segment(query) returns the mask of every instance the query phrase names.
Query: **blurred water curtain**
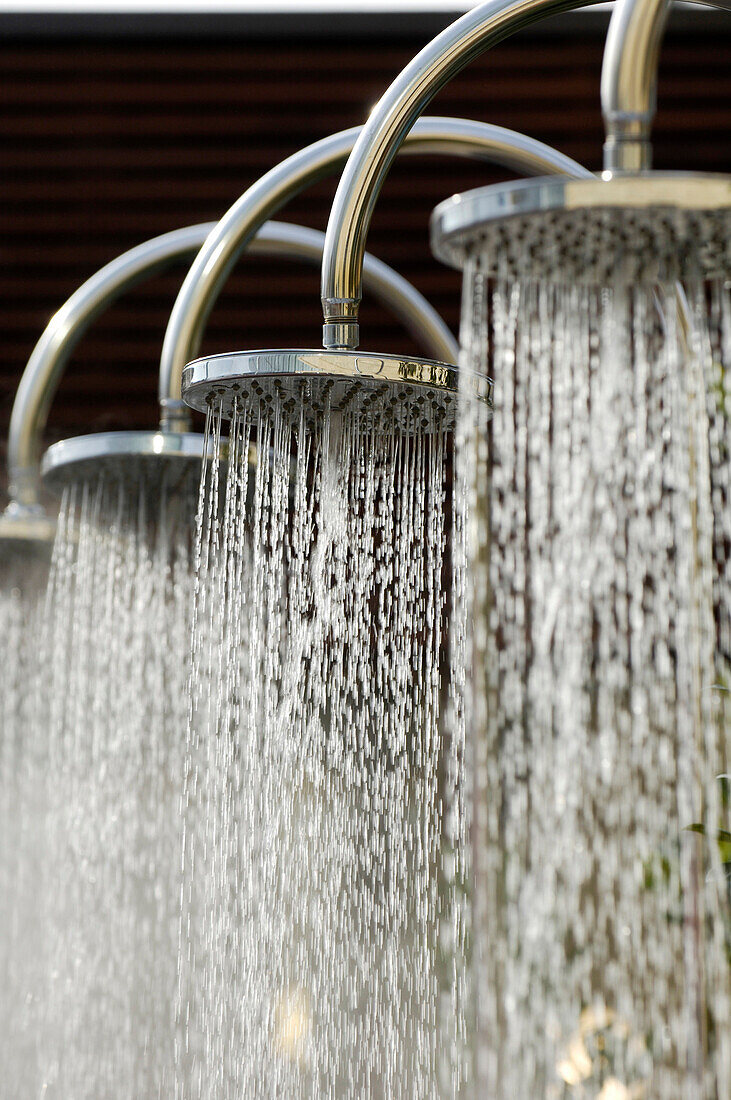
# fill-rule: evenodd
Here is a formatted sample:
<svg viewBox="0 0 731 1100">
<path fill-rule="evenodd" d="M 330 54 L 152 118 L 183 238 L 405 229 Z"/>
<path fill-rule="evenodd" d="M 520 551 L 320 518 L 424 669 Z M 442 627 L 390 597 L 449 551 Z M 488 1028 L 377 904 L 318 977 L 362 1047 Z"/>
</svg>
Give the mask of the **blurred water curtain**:
<svg viewBox="0 0 731 1100">
<path fill-rule="evenodd" d="M 289 402 L 256 399 L 236 412 L 225 440 L 220 416 L 211 411 L 205 435 L 173 430 L 98 433 L 60 442 L 43 456 L 45 483 L 62 494 L 47 584 L 48 554 L 40 553 L 37 579 L 23 549 L 12 558 L 0 607 L 14 657 L 3 680 L 1 909 L 4 938 L 0 1096 L 41 1093 L 76 1098 L 255 1096 L 454 1095 L 466 1081 L 463 727 L 447 738 L 445 709 L 461 713 L 461 649 L 449 655 L 448 606 L 462 579 L 462 495 L 450 492 L 451 433 L 435 419 L 432 432 L 361 432 L 358 417 L 301 418 Z M 71 347 L 100 309 L 128 285 L 200 245 L 204 225 L 154 239 L 118 258 L 84 284 L 50 324 L 29 364 L 17 406 L 29 423 L 12 437 L 13 485 L 24 487 L 24 500 L 10 507 L 2 533 L 19 545 L 33 519 L 48 542 L 52 524 L 38 506 L 35 438 Z M 453 338 L 423 299 L 391 270 L 369 257 L 369 277 L 375 290 L 440 347 Z M 319 259 L 322 236 L 296 227 L 268 226 L 275 248 Z"/>
<path fill-rule="evenodd" d="M 729 584 L 731 436 L 726 372 L 731 364 L 731 304 L 724 280 L 659 281 L 653 253 L 649 279 L 610 277 L 601 261 L 558 281 L 526 258 L 513 268 L 478 246 L 465 267 L 464 337 L 468 361 L 496 377 L 494 418 L 489 424 L 476 404 L 464 404 L 460 445 L 473 485 L 470 569 L 474 634 L 470 720 L 475 739 L 475 869 L 481 1078 L 490 1096 L 721 1099 L 731 1088 L 731 868 L 729 782 Z"/>
<path fill-rule="evenodd" d="M 731 924 L 729 786 L 730 464 L 727 373 L 731 366 L 731 179 L 650 170 L 657 60 L 667 7 L 663 0 L 620 0 L 612 15 L 600 85 L 606 130 L 604 174 L 591 178 L 524 180 L 455 196 L 436 208 L 431 225 L 435 254 L 464 270 L 456 482 L 467 481 L 468 681 L 466 726 L 472 784 L 471 857 L 476 1096 L 567 1100 L 723 1100 L 731 1094 Z M 452 25 L 410 64 L 380 100 L 342 178 L 331 213 L 322 284 L 326 342 L 356 346 L 358 238 L 406 126 L 468 59 L 552 6 L 536 2 L 481 6 Z M 477 378 L 494 379 L 494 404 L 474 399 Z"/>
</svg>

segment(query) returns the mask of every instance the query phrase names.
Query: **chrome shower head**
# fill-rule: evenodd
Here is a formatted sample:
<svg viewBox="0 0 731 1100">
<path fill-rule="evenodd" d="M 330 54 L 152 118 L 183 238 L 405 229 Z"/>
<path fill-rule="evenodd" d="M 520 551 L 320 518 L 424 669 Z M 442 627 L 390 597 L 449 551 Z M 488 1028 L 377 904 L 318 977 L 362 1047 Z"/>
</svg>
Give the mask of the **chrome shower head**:
<svg viewBox="0 0 731 1100">
<path fill-rule="evenodd" d="M 169 496 L 196 493 L 199 482 L 202 462 L 213 458 L 216 452 L 213 439 L 206 443 L 204 434 L 151 431 L 115 431 L 78 436 L 63 440 L 49 447 L 42 458 L 41 471 L 44 486 L 54 495 L 60 497 L 67 486 L 100 478 L 124 490 L 135 491 L 143 487 L 148 504 Z M 225 458 L 225 452 L 218 455 L 219 459 Z"/>
<path fill-rule="evenodd" d="M 362 259 L 372 213 L 392 161 L 423 119 L 419 118 L 435 94 L 476 57 L 522 28 L 557 12 L 588 6 L 598 0 L 485 0 L 460 17 L 426 45 L 401 72 L 374 107 L 343 172 L 330 210 L 322 268 L 321 295 L 324 322 L 323 344 L 328 347 L 358 347 Z M 653 17 L 667 0 L 618 0 L 611 20 L 620 27 L 610 50 L 615 60 L 623 54 L 626 64 L 609 66 L 602 96 L 605 116 L 615 129 L 607 134 L 616 140 L 618 127 L 622 128 L 621 140 L 637 138 L 639 128 L 643 147 L 648 145 L 644 113 L 652 113 L 654 81 L 661 20 L 657 26 Z M 729 9 L 731 0 L 706 0 L 712 6 Z M 630 154 L 620 157 L 620 166 L 633 163 Z M 560 170 L 571 176 L 575 173 L 565 168 Z"/>
<path fill-rule="evenodd" d="M 326 412 L 348 414 L 361 430 L 435 431 L 453 427 L 459 374 L 455 366 L 427 359 L 316 349 L 289 349 L 232 353 L 202 358 L 186 366 L 183 376 L 183 392 L 186 402 L 196 409 L 216 408 L 226 420 L 244 409 L 275 405 L 294 429 L 302 422 L 310 425 Z M 474 375 L 473 395 L 488 402 L 491 398 L 491 382 L 485 377 Z"/>
<path fill-rule="evenodd" d="M 461 270 L 470 255 L 479 251 L 481 272 L 496 277 L 598 285 L 670 283 L 727 276 L 731 270 L 731 176 L 652 172 L 633 176 L 616 175 L 607 179 L 577 180 L 543 178 L 481 188 L 446 200 L 434 210 L 431 226 L 432 249 L 437 257 Z"/>
<path fill-rule="evenodd" d="M 293 423 L 314 418 L 323 408 L 354 413 L 363 427 L 425 427 L 432 423 L 450 426 L 454 416 L 454 398 L 457 388 L 456 351 L 424 329 L 419 333 L 436 359 L 345 350 L 347 318 L 328 349 L 284 349 L 240 352 L 191 360 L 198 350 L 202 328 L 235 260 L 262 222 L 300 190 L 341 165 L 354 146 L 361 131 L 357 129 L 336 134 L 298 152 L 270 171 L 248 190 L 222 218 L 193 263 L 174 306 L 165 339 L 160 372 L 161 405 L 174 411 L 178 395 L 199 411 L 215 405 L 227 417 L 244 403 L 274 401 L 275 396 L 283 399 Z M 532 173 L 554 171 L 580 177 L 591 176 L 582 166 L 540 142 L 497 126 L 461 119 L 420 119 L 405 142 L 405 151 L 447 153 L 472 157 Z M 473 390 L 477 397 L 490 402 L 490 380 L 474 378 Z"/>
<path fill-rule="evenodd" d="M 31 539 L 52 542 L 55 525 L 40 506 L 40 480 L 51 493 L 60 496 L 67 485 L 101 478 L 116 486 L 143 490 L 147 504 L 197 492 L 203 460 L 215 457 L 217 443 L 189 430 L 121 431 L 76 436 L 51 446 L 39 465 L 40 441 L 50 403 L 70 354 L 94 318 L 129 287 L 187 257 L 192 258 L 207 238 L 214 224 L 191 226 L 153 239 L 113 260 L 84 283 L 53 318 L 35 348 L 21 380 L 13 410 L 8 451 L 11 503 L 0 521 L 0 540 L 6 535 L 18 544 Z M 389 303 L 408 324 L 422 327 L 437 346 L 455 347 L 453 338 L 433 309 L 417 291 L 391 269 L 370 255 L 367 259 L 367 279 L 374 293 Z M 257 252 L 320 263 L 324 236 L 316 231 L 293 225 L 270 222 L 263 226 L 248 244 Z M 217 460 L 226 461 L 226 445 L 220 445 Z M 177 418 L 184 428 L 187 419 Z"/>
</svg>

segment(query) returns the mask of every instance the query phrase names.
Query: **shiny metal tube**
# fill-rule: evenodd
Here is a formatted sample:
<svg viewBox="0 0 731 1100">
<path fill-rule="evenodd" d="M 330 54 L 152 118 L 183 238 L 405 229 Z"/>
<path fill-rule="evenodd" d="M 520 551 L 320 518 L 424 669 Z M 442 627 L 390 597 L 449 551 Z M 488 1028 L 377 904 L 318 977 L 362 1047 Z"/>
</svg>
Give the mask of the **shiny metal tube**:
<svg viewBox="0 0 731 1100">
<path fill-rule="evenodd" d="M 656 108 L 657 73 L 660 45 L 670 6 L 668 0 L 619 0 L 613 11 L 606 42 L 602 69 L 601 86 L 602 111 L 605 125 L 604 168 L 607 172 L 638 172 L 649 170 L 652 164 L 651 128 Z"/>
<path fill-rule="evenodd" d="M 95 318 L 122 294 L 144 279 L 149 278 L 196 251 L 204 237 L 204 227 L 192 226 L 159 236 L 126 252 L 103 267 L 78 288 L 51 319 L 32 352 L 19 383 L 11 415 L 8 444 L 9 496 L 22 507 L 38 506 L 40 483 L 39 465 L 42 437 L 50 407 L 67 362 L 74 349 Z"/>
<path fill-rule="evenodd" d="M 52 318 L 32 352 L 18 388 L 11 416 L 8 447 L 9 489 L 11 500 L 7 514 L 17 523 L 24 514 L 38 511 L 40 478 L 39 461 L 47 415 L 65 367 L 74 349 L 95 318 L 125 292 L 145 279 L 195 255 L 216 225 L 212 222 L 188 227 L 156 237 L 117 257 L 87 280 Z M 431 354 L 453 359 L 458 351 L 456 341 L 437 313 L 414 287 L 389 267 L 368 254 L 364 268 L 364 282 L 368 289 L 385 303 L 410 331 L 417 335 Z M 325 234 L 289 223 L 270 222 L 261 227 L 249 246 L 251 252 L 297 259 L 320 265 Z"/>
<path fill-rule="evenodd" d="M 411 283 L 373 255 L 367 253 L 364 268 L 364 287 L 380 300 L 415 338 L 425 352 L 434 358 L 448 362 L 455 362 L 459 352 L 458 342 L 439 314 Z M 248 242 L 247 251 L 281 256 L 288 259 L 299 259 L 317 266 L 321 264 L 326 235 L 320 231 L 288 223 L 269 221 L 258 229 L 255 237 Z"/>
<path fill-rule="evenodd" d="M 547 16 L 594 4 L 599 0 L 488 0 L 454 22 L 423 49 L 398 76 L 372 111 L 343 172 L 331 209 L 322 271 L 321 294 L 324 320 L 323 343 L 325 347 L 356 348 L 359 342 L 358 317 L 361 289 L 362 258 L 373 209 L 392 161 L 410 131 L 435 94 L 477 56 L 513 33 Z M 713 6 L 728 8 L 731 0 L 710 0 Z"/>
<path fill-rule="evenodd" d="M 163 413 L 162 428 L 166 430 L 174 427 L 174 418 L 183 406 L 180 399 L 182 372 L 185 365 L 197 355 L 203 328 L 217 296 L 236 261 L 259 225 L 283 206 L 290 198 L 343 165 L 367 128 L 357 127 L 332 135 L 294 154 L 262 177 L 232 206 L 219 222 L 190 268 L 172 311 L 164 340 L 160 369 L 160 401 Z M 442 118 L 425 118 L 419 120 L 404 142 L 404 152 L 449 154 L 483 159 L 529 175 L 558 173 L 579 176 L 591 176 L 589 172 L 576 162 L 542 143 L 500 127 L 469 120 Z"/>
<path fill-rule="evenodd" d="M 601 82 L 601 97 L 606 136 L 604 147 L 604 168 L 606 172 L 638 172 L 650 169 L 652 163 L 651 130 L 656 108 L 657 75 L 660 46 L 670 6 L 669 0 L 619 0 L 614 9 L 610 23 L 604 55 Z M 731 12 L 731 0 L 707 0 L 710 5 Z"/>
</svg>

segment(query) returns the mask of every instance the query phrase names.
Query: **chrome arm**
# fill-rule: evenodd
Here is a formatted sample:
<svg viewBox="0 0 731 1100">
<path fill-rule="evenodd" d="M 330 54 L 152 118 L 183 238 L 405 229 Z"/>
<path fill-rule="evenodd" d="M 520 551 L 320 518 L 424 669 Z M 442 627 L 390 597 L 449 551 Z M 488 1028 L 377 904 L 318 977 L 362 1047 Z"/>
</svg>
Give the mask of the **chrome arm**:
<svg viewBox="0 0 731 1100">
<path fill-rule="evenodd" d="M 361 270 L 366 238 L 373 210 L 390 165 L 410 130 L 435 94 L 477 56 L 513 33 L 549 15 L 594 4 L 599 0 L 488 0 L 454 22 L 422 50 L 398 76 L 372 111 L 342 175 L 333 203 L 327 229 L 326 250 L 323 259 L 321 293 L 324 320 L 323 343 L 325 347 L 357 348 L 359 339 L 358 315 L 361 292 Z M 731 0 L 710 0 L 714 7 L 728 8 Z"/>
<path fill-rule="evenodd" d="M 604 167 L 607 172 L 638 172 L 651 168 L 652 153 L 650 138 L 656 107 L 657 74 L 660 46 L 669 9 L 669 0 L 619 0 L 613 11 L 604 52 L 601 82 L 601 97 L 606 136 L 604 147 Z M 707 0 L 710 6 L 731 11 L 731 0 Z"/>
<path fill-rule="evenodd" d="M 32 352 L 19 383 L 10 419 L 8 450 L 9 496 L 19 505 L 29 508 L 38 507 L 40 483 L 39 465 L 42 437 L 50 407 L 67 362 L 78 342 L 98 315 L 123 293 L 138 283 L 195 252 L 204 238 L 207 226 L 192 226 L 156 237 L 124 253 L 99 270 L 78 288 L 51 319 Z"/>
<path fill-rule="evenodd" d="M 440 316 L 414 286 L 390 267 L 367 252 L 364 267 L 364 286 L 394 314 L 431 357 L 449 363 L 456 362 L 459 351 L 458 342 Z M 248 245 L 248 251 L 299 259 L 320 266 L 326 237 L 321 231 L 286 223 L 269 221 L 259 229 L 256 236 Z"/>
<path fill-rule="evenodd" d="M 471 61 L 501 39 L 544 16 L 582 6 L 595 0 L 487 0 L 449 26 L 420 52 L 397 77 L 373 109 L 342 174 L 332 206 L 326 234 L 326 249 L 323 259 L 321 293 L 324 320 L 323 347 L 357 348 L 359 341 L 358 315 L 361 296 L 361 269 L 366 237 L 377 198 L 394 157 L 434 95 Z"/>
<path fill-rule="evenodd" d="M 161 360 L 159 389 L 163 429 L 172 429 L 174 416 L 184 407 L 181 401 L 182 369 L 198 352 L 202 331 L 213 304 L 235 262 L 260 224 L 306 187 L 341 167 L 360 139 L 361 128 L 353 128 L 330 136 L 294 154 L 262 177 L 232 206 L 219 222 L 190 268 L 172 311 L 165 336 Z M 574 161 L 546 145 L 500 127 L 469 120 L 442 118 L 425 118 L 419 120 L 405 140 L 405 151 L 415 153 L 437 153 L 480 158 L 526 174 L 560 174 L 591 176 L 589 172 Z"/>
<path fill-rule="evenodd" d="M 195 255 L 217 223 L 204 223 L 161 235 L 119 256 L 97 272 L 72 295 L 50 321 L 32 353 L 19 384 L 11 416 L 8 448 L 9 490 L 11 501 L 7 513 L 15 519 L 39 509 L 39 459 L 48 412 L 68 359 L 93 320 L 127 290 L 155 274 Z M 367 254 L 364 267 L 364 285 L 386 304 L 404 325 L 425 344 L 432 356 L 453 361 L 457 353 L 457 342 L 437 313 L 411 284 L 382 262 Z M 324 243 L 324 233 L 287 223 L 268 222 L 248 245 L 252 252 L 300 259 L 320 265 Z"/>
<path fill-rule="evenodd" d="M 601 101 L 605 127 L 604 160 L 605 171 L 639 172 L 651 169 L 652 153 L 650 134 L 656 107 L 656 87 L 660 45 L 669 9 L 669 0 L 621 0 L 615 5 L 610 22 L 604 54 L 601 81 Z"/>
</svg>

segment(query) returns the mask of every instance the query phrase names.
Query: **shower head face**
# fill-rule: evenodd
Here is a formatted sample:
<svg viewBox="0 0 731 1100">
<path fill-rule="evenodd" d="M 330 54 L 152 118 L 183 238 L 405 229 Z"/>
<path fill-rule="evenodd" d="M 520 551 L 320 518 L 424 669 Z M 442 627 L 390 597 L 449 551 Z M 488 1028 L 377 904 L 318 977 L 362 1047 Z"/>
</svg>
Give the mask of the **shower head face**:
<svg viewBox="0 0 731 1100">
<path fill-rule="evenodd" d="M 61 496 L 66 486 L 103 478 L 129 491 L 138 490 L 143 485 L 148 499 L 197 491 L 203 460 L 214 457 L 212 440 L 206 453 L 205 437 L 199 433 L 183 433 L 143 431 L 122 431 L 84 435 L 61 441 L 51 446 L 44 455 L 41 466 L 44 485 L 54 495 Z"/>
<path fill-rule="evenodd" d="M 183 397 L 187 404 L 200 411 L 215 407 L 226 420 L 245 407 L 276 406 L 295 429 L 300 422 L 314 423 L 324 412 L 350 414 L 363 430 L 416 432 L 449 429 L 454 423 L 459 371 L 455 366 L 425 359 L 360 352 L 312 349 L 239 352 L 202 358 L 187 365 L 183 374 Z M 476 375 L 469 378 L 475 397 L 490 403 L 492 389 L 490 380 Z"/>
<path fill-rule="evenodd" d="M 471 254 L 479 254 L 482 273 L 499 278 L 536 279 L 552 283 L 613 284 L 650 284 L 727 277 L 731 269 L 731 176 L 655 172 L 607 179 L 576 180 L 549 177 L 491 186 L 451 197 L 433 211 L 431 226 L 432 250 L 439 259 L 461 270 Z"/>
</svg>

